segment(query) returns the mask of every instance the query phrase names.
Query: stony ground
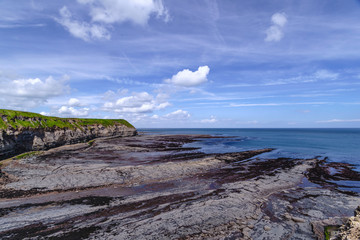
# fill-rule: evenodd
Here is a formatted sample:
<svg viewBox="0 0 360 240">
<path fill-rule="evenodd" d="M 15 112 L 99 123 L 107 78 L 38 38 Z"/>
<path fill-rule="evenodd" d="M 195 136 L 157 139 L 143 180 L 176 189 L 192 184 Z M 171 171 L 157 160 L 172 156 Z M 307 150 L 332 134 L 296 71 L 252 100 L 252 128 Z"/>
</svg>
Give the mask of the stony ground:
<svg viewBox="0 0 360 240">
<path fill-rule="evenodd" d="M 238 153 L 216 154 L 205 154 L 195 149 L 183 145 L 210 136 L 180 135 L 145 135 L 128 138 L 99 139 L 94 142 L 62 147 L 21 159 L 3 162 L 0 173 L 0 239 L 214 239 L 324 239 L 324 225 L 340 225 L 346 222 L 346 217 L 353 216 L 353 210 L 360 204 L 359 196 L 336 183 L 340 181 L 360 181 L 360 175 L 347 164 L 331 163 L 317 159 L 262 159 L 258 156 L 273 149 L 262 149 Z"/>
</svg>

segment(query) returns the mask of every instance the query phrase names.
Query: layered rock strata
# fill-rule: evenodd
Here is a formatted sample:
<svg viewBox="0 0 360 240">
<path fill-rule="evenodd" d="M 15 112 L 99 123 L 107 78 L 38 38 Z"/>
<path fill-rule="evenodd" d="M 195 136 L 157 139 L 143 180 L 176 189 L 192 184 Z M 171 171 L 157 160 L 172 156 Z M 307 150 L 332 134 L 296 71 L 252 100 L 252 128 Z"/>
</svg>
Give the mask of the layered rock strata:
<svg viewBox="0 0 360 240">
<path fill-rule="evenodd" d="M 61 127 L 57 126 L 47 127 L 40 126 L 36 127 L 19 127 L 15 128 L 10 126 L 5 129 L 0 129 L 0 160 L 5 159 L 24 152 L 44 150 L 64 145 L 73 144 L 88 141 L 100 137 L 104 137 L 119 136 L 123 137 L 136 135 L 137 133 L 135 128 L 128 127 L 120 123 L 113 123 L 107 126 L 96 122 L 92 124 L 82 126 L 77 124 L 76 119 L 68 119 L 66 123 L 76 126 L 74 127 Z M 19 121 L 32 123 L 41 122 L 41 118 L 32 118 L 20 117 Z"/>
</svg>

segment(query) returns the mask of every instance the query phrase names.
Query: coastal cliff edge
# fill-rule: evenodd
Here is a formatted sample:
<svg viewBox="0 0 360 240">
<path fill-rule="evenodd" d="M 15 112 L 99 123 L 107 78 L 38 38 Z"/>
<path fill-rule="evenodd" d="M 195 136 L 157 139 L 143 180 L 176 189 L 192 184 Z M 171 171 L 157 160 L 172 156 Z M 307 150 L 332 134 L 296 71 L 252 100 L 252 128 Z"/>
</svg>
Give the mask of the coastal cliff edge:
<svg viewBox="0 0 360 240">
<path fill-rule="evenodd" d="M 107 137 L 116 136 L 123 137 L 136 135 L 137 131 L 132 125 L 125 120 L 121 119 L 86 119 L 49 117 L 34 113 L 0 109 L 0 160 L 4 159 L 26 152 L 44 150 L 60 146 L 88 141 L 100 137 Z"/>
</svg>

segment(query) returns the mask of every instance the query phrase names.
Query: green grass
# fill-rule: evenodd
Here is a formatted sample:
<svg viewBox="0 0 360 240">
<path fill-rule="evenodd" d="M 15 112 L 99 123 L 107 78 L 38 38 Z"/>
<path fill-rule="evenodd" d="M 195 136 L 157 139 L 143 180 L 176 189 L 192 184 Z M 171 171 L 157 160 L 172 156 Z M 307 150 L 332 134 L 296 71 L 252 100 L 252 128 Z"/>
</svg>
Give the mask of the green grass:
<svg viewBox="0 0 360 240">
<path fill-rule="evenodd" d="M 68 118 L 64 118 L 44 116 L 36 113 L 27 112 L 10 110 L 0 109 L 0 129 L 6 129 L 11 128 L 15 129 L 24 128 L 34 129 L 45 128 L 62 128 L 75 129 L 77 128 L 81 129 L 85 127 L 89 127 L 92 125 L 96 125 L 100 124 L 106 127 L 120 124 L 131 128 L 135 128 L 130 123 L 123 119 L 106 119 Z"/>
<path fill-rule="evenodd" d="M 88 145 L 91 146 L 95 143 L 95 139 L 88 141 Z"/>
<path fill-rule="evenodd" d="M 325 225 L 324 230 L 325 239 L 328 240 L 330 239 L 331 235 L 332 232 L 338 230 L 340 226 L 336 225 L 328 225 L 330 226 L 326 226 Z"/>
<path fill-rule="evenodd" d="M 21 159 L 28 157 L 30 157 L 41 154 L 41 152 L 39 151 L 33 151 L 31 152 L 27 152 L 16 156 L 12 158 L 12 159 L 16 160 Z"/>
<path fill-rule="evenodd" d="M 6 165 L 12 161 L 15 160 L 24 159 L 22 158 L 30 157 L 34 156 L 39 155 L 43 152 L 41 151 L 33 151 L 29 152 L 23 153 L 13 157 L 3 160 L 0 161 L 0 168 Z"/>
</svg>

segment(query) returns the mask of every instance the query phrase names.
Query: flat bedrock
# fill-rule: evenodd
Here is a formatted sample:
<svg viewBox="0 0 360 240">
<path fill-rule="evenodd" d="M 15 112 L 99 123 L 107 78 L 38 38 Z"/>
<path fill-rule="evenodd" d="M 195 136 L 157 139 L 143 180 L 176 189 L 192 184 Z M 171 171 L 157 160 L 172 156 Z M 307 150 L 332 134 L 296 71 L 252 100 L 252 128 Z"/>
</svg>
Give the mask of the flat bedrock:
<svg viewBox="0 0 360 240">
<path fill-rule="evenodd" d="M 343 224 L 359 204 L 359 195 L 350 191 L 344 191 L 342 186 L 337 186 L 333 180 L 345 180 L 358 181 L 358 175 L 349 164 L 337 163 L 328 163 L 324 160 L 312 159 L 264 159 L 259 155 L 273 149 L 257 149 L 243 152 L 219 154 L 205 154 L 194 148 L 182 148 L 183 144 L 190 143 L 209 136 L 189 135 L 142 135 L 133 137 L 96 139 L 91 145 L 84 143 L 64 146 L 48 150 L 40 154 L 6 162 L 1 168 L 0 177 L 0 239 L 7 239 L 158 239 L 324 239 L 324 226 L 334 224 Z"/>
</svg>

